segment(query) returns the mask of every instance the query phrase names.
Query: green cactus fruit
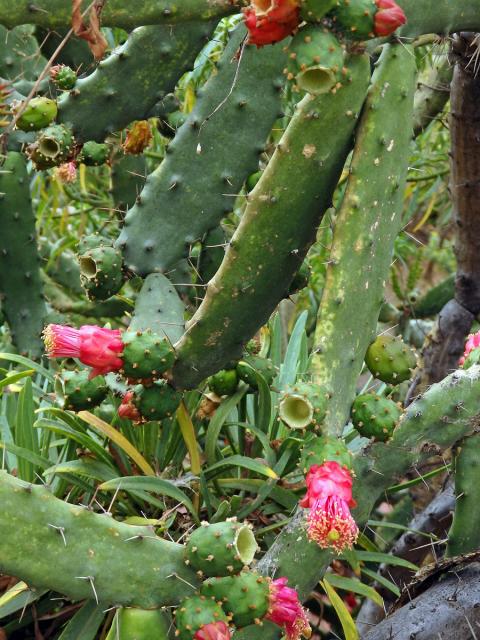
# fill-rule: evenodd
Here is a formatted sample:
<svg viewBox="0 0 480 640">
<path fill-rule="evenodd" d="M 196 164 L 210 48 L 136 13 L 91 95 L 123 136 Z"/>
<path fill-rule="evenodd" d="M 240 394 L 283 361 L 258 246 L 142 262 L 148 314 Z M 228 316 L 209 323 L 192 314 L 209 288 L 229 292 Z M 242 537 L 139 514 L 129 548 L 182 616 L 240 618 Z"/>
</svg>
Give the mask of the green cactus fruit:
<svg viewBox="0 0 480 640">
<path fill-rule="evenodd" d="M 89 250 L 104 246 L 108 246 L 109 242 L 106 238 L 98 234 L 84 235 L 79 241 L 77 247 L 77 251 L 78 255 L 81 255 Z"/>
<path fill-rule="evenodd" d="M 234 576 L 211 578 L 205 581 L 202 586 L 200 592 L 204 595 L 222 603 L 223 611 L 232 618 L 233 623 L 240 628 L 261 620 L 269 610 L 269 579 L 255 572 L 249 571 L 243 571 L 239 574 Z"/>
<path fill-rule="evenodd" d="M 250 385 L 253 389 L 257 389 L 258 387 L 256 372 L 264 378 L 268 385 L 271 385 L 277 374 L 278 370 L 270 359 L 255 355 L 248 355 L 237 364 L 236 370 L 239 378 Z"/>
<path fill-rule="evenodd" d="M 55 387 L 57 398 L 62 400 L 63 408 L 68 410 L 77 411 L 85 410 L 100 405 L 107 395 L 108 391 L 105 380 L 102 376 L 97 376 L 93 379 L 89 379 L 89 370 L 84 370 L 76 371 L 64 371 L 61 375 L 56 378 Z"/>
<path fill-rule="evenodd" d="M 23 131 L 35 131 L 46 127 L 57 117 L 57 103 L 53 100 L 43 97 L 36 97 L 29 100 L 28 104 L 16 123 L 17 128 Z M 18 112 L 24 103 L 21 103 L 13 110 Z"/>
<path fill-rule="evenodd" d="M 98 166 L 106 163 L 109 158 L 110 153 L 110 149 L 108 145 L 103 143 L 98 143 L 94 141 L 88 141 L 83 146 L 78 158 L 79 161 L 88 166 Z"/>
<path fill-rule="evenodd" d="M 182 394 L 169 385 L 164 379 L 155 381 L 151 386 L 136 385 L 134 389 L 133 403 L 145 420 L 150 421 L 162 420 L 173 415 L 180 404 L 182 398 Z"/>
<path fill-rule="evenodd" d="M 363 436 L 369 438 L 373 438 L 377 441 L 385 442 L 391 437 L 402 412 L 398 405 L 391 399 L 372 394 L 364 394 L 357 396 L 352 407 L 352 421 L 357 431 Z"/>
<path fill-rule="evenodd" d="M 325 416 L 327 403 L 327 396 L 323 387 L 312 383 L 299 382 L 288 389 L 281 395 L 279 406 L 279 414 L 282 421 L 292 429 L 303 429 L 312 424 L 318 425 L 322 421 Z"/>
<path fill-rule="evenodd" d="M 112 625 L 105 640 L 168 640 L 171 623 L 167 614 L 160 610 L 156 609 L 148 610 L 132 608 L 119 608 L 116 613 Z"/>
<path fill-rule="evenodd" d="M 329 11 L 337 5 L 337 0 L 303 0 L 301 7 L 301 15 L 302 19 L 308 22 L 320 22 Z"/>
<path fill-rule="evenodd" d="M 62 164 L 66 161 L 72 151 L 74 140 L 71 131 L 63 125 L 51 125 L 42 132 L 37 139 L 37 141 L 28 147 L 28 153 L 37 170 L 41 170 Z"/>
<path fill-rule="evenodd" d="M 246 181 L 246 186 L 247 192 L 249 192 L 253 190 L 253 189 L 259 181 L 262 176 L 263 172 L 264 171 L 258 171 L 250 175 Z"/>
<path fill-rule="evenodd" d="M 213 392 L 219 396 L 228 395 L 233 395 L 237 389 L 239 378 L 236 369 L 229 369 L 225 370 L 222 370 L 212 376 L 208 380 L 208 385 Z"/>
<path fill-rule="evenodd" d="M 406 380 L 410 379 L 413 370 L 416 366 L 416 356 L 414 350 L 409 346 L 404 343 L 400 336 L 394 337 L 387 335 L 381 335 L 368 347 L 365 358 L 365 362 L 368 368 L 373 375 L 380 380 L 389 384 L 398 384 Z"/>
<path fill-rule="evenodd" d="M 118 293 L 123 284 L 122 254 L 112 246 L 103 245 L 86 251 L 78 256 L 81 283 L 89 299 L 94 300 L 105 300 Z"/>
<path fill-rule="evenodd" d="M 299 89 L 315 95 L 323 94 L 329 91 L 340 81 L 344 64 L 345 50 L 335 36 L 321 27 L 313 25 L 308 25 L 300 30 L 293 38 L 288 49 L 289 54 L 288 71 L 288 78 L 294 80 L 295 84 Z"/>
<path fill-rule="evenodd" d="M 129 378 L 146 379 L 159 376 L 170 368 L 173 364 L 175 357 L 173 349 L 168 340 L 149 330 L 144 331 L 129 331 L 124 334 L 123 340 L 125 347 L 123 353 L 124 364 L 123 369 L 124 374 Z"/>
<path fill-rule="evenodd" d="M 288 295 L 290 296 L 304 288 L 308 285 L 309 280 L 311 273 L 310 267 L 307 261 L 304 261 L 297 272 L 292 281 L 289 288 Z"/>
<path fill-rule="evenodd" d="M 374 28 L 374 18 L 377 11 L 377 6 L 374 0 L 338 0 L 337 5 L 333 13 L 335 23 L 339 30 L 348 37 L 357 40 L 361 40 L 375 37 Z"/>
<path fill-rule="evenodd" d="M 302 450 L 301 456 L 300 469 L 306 474 L 312 465 L 316 464 L 320 465 L 327 461 L 335 461 L 342 465 L 350 469 L 352 466 L 352 455 L 343 441 L 339 439 L 325 436 L 319 437 L 312 437 L 307 440 Z"/>
<path fill-rule="evenodd" d="M 194 569 L 209 577 L 227 576 L 233 573 L 237 573 L 252 562 L 258 547 L 253 533 L 250 526 L 236 521 L 236 519 L 230 519 L 226 521 L 213 524 L 202 522 L 202 526 L 192 533 L 186 546 L 186 562 Z"/>
<path fill-rule="evenodd" d="M 52 67 L 50 71 L 50 76 L 53 82 L 58 89 L 62 90 L 69 91 L 74 88 L 77 81 L 77 75 L 75 71 L 68 66 L 64 65 L 57 65 Z"/>
<path fill-rule="evenodd" d="M 176 636 L 179 640 L 192 640 L 197 632 L 205 625 L 218 621 L 229 621 L 220 604 L 211 597 L 207 597 L 204 595 L 195 595 L 183 599 L 175 612 Z"/>
</svg>

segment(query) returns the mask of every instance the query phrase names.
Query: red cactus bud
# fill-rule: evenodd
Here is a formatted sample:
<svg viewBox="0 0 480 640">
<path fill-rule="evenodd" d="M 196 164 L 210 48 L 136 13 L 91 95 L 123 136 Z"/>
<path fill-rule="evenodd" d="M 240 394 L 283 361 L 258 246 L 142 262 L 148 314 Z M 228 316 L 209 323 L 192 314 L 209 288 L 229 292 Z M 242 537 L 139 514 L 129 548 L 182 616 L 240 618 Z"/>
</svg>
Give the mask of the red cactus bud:
<svg viewBox="0 0 480 640">
<path fill-rule="evenodd" d="M 224 621 L 219 621 L 211 623 L 202 626 L 202 628 L 197 631 L 194 636 L 194 640 L 230 640 L 231 636 L 230 631 L 227 625 Z"/>
<path fill-rule="evenodd" d="M 266 618 L 284 629 L 287 640 L 298 640 L 302 637 L 311 638 L 311 629 L 305 612 L 299 600 L 296 590 L 287 586 L 288 580 L 285 576 L 271 582 L 270 589 L 269 609 Z"/>
<path fill-rule="evenodd" d="M 393 0 L 376 0 L 378 10 L 375 15 L 374 22 L 374 31 L 377 36 L 383 37 L 392 34 L 397 28 L 406 23 L 406 16 L 402 8 Z"/>
<path fill-rule="evenodd" d="M 93 368 L 89 378 L 119 370 L 124 365 L 120 357 L 124 347 L 121 337 L 121 331 L 104 328 L 93 325 L 85 325 L 77 329 L 65 325 L 50 324 L 44 330 L 43 335 L 48 358 L 78 358 L 84 364 Z"/>
<path fill-rule="evenodd" d="M 123 398 L 121 403 L 118 409 L 118 413 L 119 417 L 129 419 L 135 422 L 140 422 L 142 418 L 140 413 L 137 408 L 132 401 L 134 396 L 133 391 L 128 391 Z"/>
</svg>

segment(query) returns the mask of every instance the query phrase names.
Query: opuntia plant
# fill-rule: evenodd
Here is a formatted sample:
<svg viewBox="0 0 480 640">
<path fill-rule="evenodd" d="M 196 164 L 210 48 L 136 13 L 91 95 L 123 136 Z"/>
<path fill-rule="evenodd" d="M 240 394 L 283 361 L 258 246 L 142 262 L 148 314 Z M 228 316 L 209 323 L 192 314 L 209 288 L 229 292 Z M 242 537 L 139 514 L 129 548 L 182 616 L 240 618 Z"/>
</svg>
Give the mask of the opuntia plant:
<svg viewBox="0 0 480 640">
<path fill-rule="evenodd" d="M 0 640 L 172 640 L 273 640 L 442 637 L 448 608 L 450 637 L 470 638 L 477 604 L 469 595 L 478 577 L 479 524 L 478 487 L 480 362 L 480 243 L 477 236 L 480 207 L 480 0 L 182 0 L 95 2 L 0 2 Z M 436 589 L 446 591 L 433 621 L 429 607 Z M 468 586 L 451 597 L 448 572 Z M 448 487 L 454 487 L 455 500 L 441 510 Z"/>
</svg>

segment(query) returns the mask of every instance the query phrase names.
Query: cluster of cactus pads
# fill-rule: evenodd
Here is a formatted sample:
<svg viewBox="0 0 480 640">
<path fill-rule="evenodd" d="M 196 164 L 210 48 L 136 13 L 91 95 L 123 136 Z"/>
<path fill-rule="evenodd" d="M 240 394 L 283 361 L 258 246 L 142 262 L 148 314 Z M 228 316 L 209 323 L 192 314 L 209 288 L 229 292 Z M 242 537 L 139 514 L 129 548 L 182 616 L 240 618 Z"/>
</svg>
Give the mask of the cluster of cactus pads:
<svg viewBox="0 0 480 640">
<path fill-rule="evenodd" d="M 417 365 L 415 352 L 397 336 L 375 333 L 395 238 L 403 226 L 402 205 L 412 128 L 417 68 L 411 40 L 425 34 L 480 29 L 479 0 L 436 4 L 424 0 L 253 0 L 248 7 L 232 0 L 135 3 L 128 0 L 103 7 L 103 25 L 129 29 L 128 39 L 88 73 L 60 62 L 41 75 L 34 67 L 24 70 L 32 88 L 15 82 L 21 64 L 4 33 L 0 46 L 11 66 L 0 59 L 0 131 L 3 155 L 0 170 L 0 295 L 14 346 L 22 354 L 66 359 L 66 368 L 57 375 L 56 397 L 66 410 L 77 412 L 99 407 L 110 393 L 117 397 L 118 416 L 137 425 L 169 420 L 186 407 L 186 392 L 198 388 L 217 403 L 240 392 L 273 394 L 280 435 L 301 441 L 298 468 L 307 488 L 296 515 L 256 565 L 257 544 L 250 526 L 233 519 L 199 526 L 183 545 L 161 539 L 147 527 L 134 527 L 56 499 L 46 490 L 0 472 L 0 571 L 20 577 L 34 587 L 53 589 L 72 598 L 93 598 L 118 607 L 107 640 L 167 639 L 174 630 L 179 640 L 271 639 L 282 630 L 288 640 L 311 637 L 310 625 L 301 603 L 336 553 L 352 548 L 378 497 L 413 465 L 473 435 L 478 414 L 479 344 L 472 338 L 465 368 L 430 388 L 404 411 L 394 399 Z M 37 242 L 30 187 L 32 173 L 47 171 L 68 189 L 84 167 L 110 168 L 118 229 L 79 239 L 75 266 L 44 274 Z M 332 248 L 308 367 L 289 385 L 254 338 L 280 302 L 305 284 L 305 260 L 353 149 L 344 195 L 336 214 Z M 55 319 L 45 282 L 63 279 L 84 292 L 91 309 L 122 301 L 123 286 L 134 292 L 134 306 L 113 315 L 117 324 L 68 326 Z M 221 17 L 240 14 L 213 73 L 199 91 L 194 109 L 179 114 L 172 91 L 211 37 Z M 72 4 L 59 0 L 53 13 L 45 0 L 8 7 L 0 0 L 0 22 L 15 32 L 25 23 L 53 29 L 69 28 Z M 152 140 L 152 129 L 165 133 L 165 157 L 152 172 L 143 153 Z M 271 131 L 282 112 L 285 92 L 299 99 L 282 137 L 272 145 Z M 239 194 L 245 198 L 241 219 L 232 237 L 221 225 Z M 378 394 L 355 392 L 364 365 L 384 385 Z M 349 419 L 366 442 L 353 456 L 342 436 Z M 194 305 L 186 292 L 185 272 L 198 290 Z M 193 277 L 188 265 L 198 244 L 200 255 Z M 466 468 L 472 452 L 466 446 L 458 468 Z M 462 548 L 458 515 L 453 546 Z M 165 607 L 175 607 L 173 619 Z"/>
</svg>

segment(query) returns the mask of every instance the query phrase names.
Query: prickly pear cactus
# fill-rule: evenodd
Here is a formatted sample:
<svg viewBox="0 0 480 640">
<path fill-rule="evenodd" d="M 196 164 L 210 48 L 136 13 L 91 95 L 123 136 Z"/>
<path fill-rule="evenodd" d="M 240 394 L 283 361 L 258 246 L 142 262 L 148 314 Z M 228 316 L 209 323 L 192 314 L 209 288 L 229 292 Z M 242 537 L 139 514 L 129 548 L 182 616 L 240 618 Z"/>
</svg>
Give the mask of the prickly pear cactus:
<svg viewBox="0 0 480 640">
<path fill-rule="evenodd" d="M 435 548 L 448 559 L 436 563 L 435 574 L 480 548 L 478 493 L 480 333 L 475 333 L 480 272 L 478 233 L 480 148 L 478 63 L 480 0 L 457 3 L 421 0 L 181 0 L 93 2 L 89 8 L 61 0 L 0 0 L 0 570 L 0 635 L 121 640 L 300 640 L 328 630 L 355 639 L 354 620 L 364 594 L 379 602 L 378 585 L 397 593 L 397 585 L 369 568 L 402 551 L 394 533 L 417 527 L 395 520 L 418 498 L 424 506 L 429 477 L 455 474 L 455 513 L 446 546 L 435 528 Z M 427 361 L 433 349 L 444 372 L 436 378 Z M 406 572 L 411 564 L 393 556 L 390 564 Z M 446 64 L 434 62 L 440 36 Z"/>
</svg>

